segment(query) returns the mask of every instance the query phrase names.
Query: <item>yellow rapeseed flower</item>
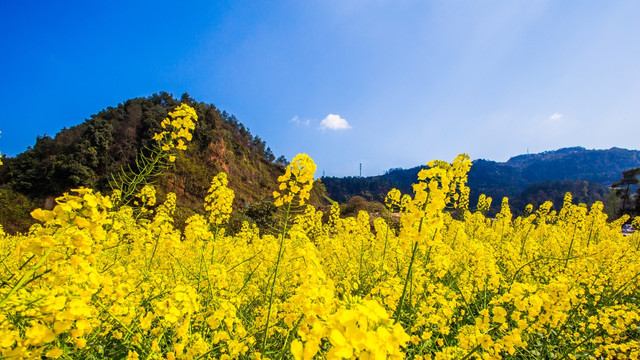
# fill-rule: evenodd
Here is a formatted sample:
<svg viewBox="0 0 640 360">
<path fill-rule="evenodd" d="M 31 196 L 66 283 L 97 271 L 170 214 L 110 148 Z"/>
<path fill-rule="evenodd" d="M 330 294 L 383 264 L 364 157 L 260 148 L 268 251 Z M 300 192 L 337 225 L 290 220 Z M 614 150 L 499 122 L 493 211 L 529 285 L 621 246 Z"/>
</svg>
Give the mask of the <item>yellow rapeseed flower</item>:
<svg viewBox="0 0 640 360">
<path fill-rule="evenodd" d="M 197 115 L 195 109 L 185 104 L 182 104 L 173 111 L 168 113 L 168 117 L 161 122 L 161 126 L 164 131 L 154 134 L 153 139 L 159 143 L 162 151 L 169 151 L 173 149 L 186 150 L 186 142 L 192 141 L 192 136 L 191 131 L 195 130 L 195 124 L 197 121 Z M 175 156 L 169 158 L 170 163 L 175 160 Z"/>
<path fill-rule="evenodd" d="M 316 165 L 308 155 L 303 153 L 296 155 L 286 169 L 285 173 L 277 179 L 280 183 L 279 188 L 281 192 L 277 191 L 273 192 L 276 206 L 281 206 L 286 203 L 291 203 L 297 197 L 300 205 L 304 205 L 305 201 L 309 199 L 311 189 L 313 184 Z"/>
<path fill-rule="evenodd" d="M 205 199 L 205 209 L 209 214 L 208 219 L 211 224 L 220 225 L 228 220 L 232 210 L 232 205 L 235 195 L 234 191 L 227 187 L 228 183 L 227 173 L 221 172 L 213 178 L 206 198 Z"/>
</svg>

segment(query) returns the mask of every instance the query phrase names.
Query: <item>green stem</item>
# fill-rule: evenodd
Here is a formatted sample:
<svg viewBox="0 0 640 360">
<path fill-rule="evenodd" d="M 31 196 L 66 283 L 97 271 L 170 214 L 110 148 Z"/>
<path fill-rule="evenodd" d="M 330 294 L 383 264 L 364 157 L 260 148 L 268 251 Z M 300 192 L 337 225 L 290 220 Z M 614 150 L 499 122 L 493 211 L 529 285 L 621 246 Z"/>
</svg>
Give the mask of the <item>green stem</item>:
<svg viewBox="0 0 640 360">
<path fill-rule="evenodd" d="M 469 353 L 468 353 L 463 357 L 459 360 L 465 360 L 469 358 L 480 349 L 482 348 L 482 344 L 481 343 L 477 345 L 472 349 L 471 349 Z M 501 326 L 497 325 L 499 326 L 495 326 L 487 331 L 486 334 L 492 334 L 495 330 L 499 328 Z"/>
<path fill-rule="evenodd" d="M 219 231 L 219 226 L 216 224 L 213 240 L 212 245 L 211 255 L 210 259 L 210 263 L 213 263 L 213 259 L 215 251 L 217 240 L 218 235 Z"/>
<path fill-rule="evenodd" d="M 295 334 L 296 333 L 298 328 L 304 317 L 304 314 L 300 315 L 300 316 L 291 330 L 287 332 L 287 335 L 285 339 L 285 343 L 279 356 L 278 359 L 283 359 L 288 350 L 290 350 L 290 344 L 292 340 L 291 334 Z"/>
<path fill-rule="evenodd" d="M 150 156 L 145 156 L 140 152 L 135 160 L 137 171 L 129 167 L 130 176 L 122 167 L 117 179 L 113 174 L 110 183 L 112 190 L 118 189 L 122 192 L 119 202 L 113 207 L 116 209 L 128 204 L 140 185 L 148 182 L 149 178 L 160 175 L 162 170 L 168 167 L 167 163 L 162 163 L 161 160 L 169 156 L 171 152 L 161 150 L 162 144 L 158 144 L 151 152 Z"/>
<path fill-rule="evenodd" d="M 389 232 L 391 215 L 390 210 L 388 210 L 388 214 L 386 227 L 385 236 L 385 241 L 383 251 L 381 264 L 384 266 L 386 255 L 388 240 Z"/>
<path fill-rule="evenodd" d="M 23 287 L 30 277 L 33 276 L 38 268 L 43 265 L 47 258 L 54 249 L 54 247 L 50 247 L 45 253 L 36 264 L 27 271 L 11 289 L 0 302 L 0 309 L 11 295 Z"/>
<path fill-rule="evenodd" d="M 275 267 L 272 283 L 270 287 L 269 303 L 265 328 L 261 349 L 261 353 L 265 354 L 264 353 L 266 346 L 268 338 L 268 331 L 270 320 L 270 315 L 273 303 L 274 292 L 275 286 L 277 279 L 277 275 L 284 250 L 284 241 L 286 234 L 287 230 L 287 226 L 289 219 L 291 203 L 287 203 L 287 207 L 285 213 L 285 217 L 279 245 L 278 255 Z"/>
<path fill-rule="evenodd" d="M 400 300 L 396 309 L 394 313 L 394 324 L 398 322 L 406 294 L 406 292 L 412 271 L 413 266 L 418 248 L 418 241 L 416 240 L 413 244 L 412 254 L 409 265 L 406 278 L 404 283 L 403 290 Z M 430 193 L 428 193 L 422 209 L 423 213 L 425 211 L 430 197 Z M 420 235 L 422 228 L 424 220 L 424 215 L 420 220 L 420 223 L 418 229 L 418 236 Z M 434 233 L 434 239 L 435 237 L 435 231 Z"/>
<path fill-rule="evenodd" d="M 360 289 L 363 283 L 362 274 L 362 270 L 364 258 L 364 240 L 361 236 L 360 253 L 358 271 L 358 282 L 359 280 L 358 288 Z"/>
<path fill-rule="evenodd" d="M 478 345 L 474 347 L 471 351 L 462 358 L 461 359 L 461 360 L 465 360 L 467 359 L 480 349 L 482 346 L 483 345 L 479 344 Z"/>
<path fill-rule="evenodd" d="M 569 355 L 573 353 L 574 350 L 580 346 L 593 338 L 603 332 L 601 331 L 603 330 L 599 330 L 597 331 L 596 331 L 590 335 L 584 338 L 581 342 L 576 344 L 569 348 L 567 348 L 560 359 L 561 360 L 566 359 Z"/>
<path fill-rule="evenodd" d="M 570 258 L 573 245 L 575 237 L 576 230 L 577 228 L 577 222 L 574 226 L 573 234 L 571 239 L 569 248 L 566 261 L 565 262 L 564 268 L 565 270 L 568 265 L 568 262 Z"/>
<path fill-rule="evenodd" d="M 412 266 L 413 266 L 418 247 L 418 243 L 419 242 L 415 241 L 413 247 L 412 254 L 409 266 L 402 293 L 400 300 L 396 309 L 394 313 L 394 324 L 398 322 L 400 315 L 401 309 L 402 309 L 409 281 L 412 271 Z"/>
<path fill-rule="evenodd" d="M 132 336 L 135 336 L 134 332 L 122 322 L 105 307 L 101 302 L 97 301 L 96 303 L 113 319 L 125 330 Z"/>
<path fill-rule="evenodd" d="M 522 239 L 521 249 L 520 253 L 520 257 L 521 259 L 524 253 L 525 247 L 525 242 L 527 237 L 533 226 L 533 224 L 530 224 L 528 229 L 523 238 Z"/>
<path fill-rule="evenodd" d="M 152 252 L 151 257 L 149 260 L 147 267 L 147 271 L 149 271 L 151 267 L 153 259 L 154 259 L 158 247 L 160 234 L 159 234 L 155 241 L 154 248 Z"/>
<path fill-rule="evenodd" d="M 593 231 L 594 224 L 596 219 L 595 216 L 594 217 L 591 224 L 589 234 L 587 243 L 587 247 L 589 247 L 591 238 Z"/>
</svg>

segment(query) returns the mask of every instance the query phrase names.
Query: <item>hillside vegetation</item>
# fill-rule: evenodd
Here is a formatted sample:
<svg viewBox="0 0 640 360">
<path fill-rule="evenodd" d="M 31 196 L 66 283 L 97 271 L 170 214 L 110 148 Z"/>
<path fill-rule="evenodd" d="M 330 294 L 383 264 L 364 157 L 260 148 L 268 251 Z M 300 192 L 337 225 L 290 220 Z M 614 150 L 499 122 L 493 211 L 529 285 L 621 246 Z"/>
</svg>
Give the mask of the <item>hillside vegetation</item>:
<svg viewBox="0 0 640 360">
<path fill-rule="evenodd" d="M 28 213 L 36 207 L 51 209 L 54 205 L 54 198 L 71 189 L 85 187 L 108 193 L 110 174 L 118 173 L 122 169 L 136 168 L 135 160 L 138 151 L 147 152 L 154 143 L 153 134 L 161 130 L 161 121 L 166 117 L 168 112 L 182 102 L 194 108 L 199 119 L 193 132 L 193 139 L 188 149 L 178 155 L 174 166 L 155 181 L 160 197 L 171 189 L 177 194 L 176 216 L 180 222 L 195 212 L 203 212 L 201 201 L 205 196 L 212 178 L 220 171 L 226 172 L 236 192 L 235 207 L 242 210 L 253 204 L 259 207 L 250 209 L 253 213 L 274 212 L 268 205 L 259 205 L 262 201 L 270 198 L 272 193 L 277 187 L 276 178 L 283 173 L 286 162 L 283 156 L 277 159 L 263 140 L 254 135 L 232 115 L 218 109 L 213 105 L 195 101 L 186 94 L 179 100 L 164 92 L 149 97 L 132 99 L 100 111 L 79 125 L 61 131 L 53 137 L 45 136 L 38 137 L 36 144 L 14 158 L 4 158 L 4 165 L 0 167 L 0 222 L 8 232 L 23 231 L 33 222 Z M 14 207 L 15 203 L 23 205 L 19 208 Z"/>
</svg>

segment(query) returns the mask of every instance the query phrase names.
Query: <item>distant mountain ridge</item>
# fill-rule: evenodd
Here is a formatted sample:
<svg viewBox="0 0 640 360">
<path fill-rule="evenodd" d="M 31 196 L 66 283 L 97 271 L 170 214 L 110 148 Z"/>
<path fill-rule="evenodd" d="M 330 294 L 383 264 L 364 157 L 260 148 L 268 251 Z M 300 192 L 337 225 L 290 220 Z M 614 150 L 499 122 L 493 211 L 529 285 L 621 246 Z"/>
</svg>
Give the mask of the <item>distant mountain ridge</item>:
<svg viewBox="0 0 640 360">
<path fill-rule="evenodd" d="M 604 150 L 588 150 L 582 147 L 571 147 L 535 154 L 521 155 L 510 158 L 505 164 L 522 170 L 522 176 L 530 183 L 544 181 L 580 180 L 602 183 L 607 186 L 620 179 L 622 171 L 640 166 L 640 151 L 624 149 L 615 147 Z"/>
<path fill-rule="evenodd" d="M 602 150 L 591 150 L 580 147 L 571 147 L 539 153 L 514 156 L 504 163 L 482 159 L 474 160 L 469 175 L 468 185 L 471 189 L 472 206 L 478 195 L 483 193 L 494 198 L 494 209 L 498 206 L 502 197 L 509 197 L 514 207 L 525 206 L 524 201 L 532 198 L 527 189 L 533 186 L 539 194 L 534 198 L 541 198 L 547 194 L 557 205 L 559 189 L 573 190 L 576 201 L 592 202 L 598 200 L 603 201 L 607 194 L 609 186 L 620 179 L 624 170 L 640 166 L 640 151 L 617 148 Z M 426 166 L 420 166 L 408 169 L 392 169 L 382 175 L 362 178 L 358 177 L 348 177 L 344 178 L 326 177 L 322 179 L 329 194 L 333 199 L 342 202 L 353 196 L 359 195 L 371 200 L 382 201 L 391 188 L 397 188 L 404 193 L 412 193 L 411 185 L 417 181 L 417 172 Z"/>
</svg>

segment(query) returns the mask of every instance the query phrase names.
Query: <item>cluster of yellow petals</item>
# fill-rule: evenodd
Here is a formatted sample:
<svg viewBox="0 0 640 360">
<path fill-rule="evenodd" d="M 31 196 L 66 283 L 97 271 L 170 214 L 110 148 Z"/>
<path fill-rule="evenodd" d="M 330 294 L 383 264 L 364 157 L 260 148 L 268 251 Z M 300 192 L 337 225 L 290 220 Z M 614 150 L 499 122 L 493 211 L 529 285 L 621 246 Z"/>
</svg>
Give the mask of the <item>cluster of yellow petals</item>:
<svg viewBox="0 0 640 360">
<path fill-rule="evenodd" d="M 220 225 L 227 221 L 232 211 L 232 205 L 235 195 L 234 191 L 227 187 L 228 183 L 227 173 L 221 172 L 213 178 L 205 200 L 205 209 L 209 215 L 208 219 L 211 224 Z"/>
<path fill-rule="evenodd" d="M 309 205 L 295 216 L 279 240 L 246 222 L 236 235 L 217 231 L 212 224 L 223 225 L 233 200 L 224 174 L 214 177 L 206 203 L 206 213 L 189 216 L 183 231 L 174 227 L 175 193 L 151 202 L 151 186 L 139 200 L 156 209 L 154 213 L 140 218 L 130 206 L 112 207 L 113 199 L 87 189 L 76 189 L 59 197 L 53 210 L 34 210 L 32 216 L 39 221 L 27 234 L 10 235 L 0 232 L 0 357 L 16 359 L 48 358 L 205 359 L 405 359 L 595 358 L 638 359 L 640 346 L 640 234 L 622 236 L 620 227 L 627 218 L 608 223 L 601 204 L 574 204 L 568 195 L 559 211 L 548 202 L 515 220 L 506 198 L 496 219 L 488 220 L 481 211 L 458 213 L 466 188 L 467 157 L 462 156 L 452 163 L 434 162 L 421 174 L 413 196 L 394 191 L 387 196 L 387 205 L 401 217 L 399 227 L 364 212 L 349 218 L 341 218 L 338 204 L 331 207 L 328 221 L 323 221 L 322 212 Z M 298 156 L 281 179 L 281 204 L 307 200 L 315 169 L 306 156 Z"/>
<path fill-rule="evenodd" d="M 331 317 L 330 322 L 335 322 L 329 335 L 330 340 L 333 346 L 327 355 L 328 358 L 339 359 L 350 358 L 367 359 L 403 359 L 405 354 L 402 349 L 410 339 L 400 324 L 394 324 L 384 307 L 374 300 L 365 300 L 361 304 L 357 303 L 349 306 L 351 308 L 341 309 Z"/>
<path fill-rule="evenodd" d="M 137 196 L 137 200 L 134 200 L 133 205 L 135 206 L 139 206 L 142 213 L 151 212 L 150 208 L 156 205 L 156 191 L 154 187 L 148 184 L 143 186 Z M 120 194 L 116 194 L 117 197 Z"/>
<path fill-rule="evenodd" d="M 490 209 L 492 201 L 492 198 L 487 196 L 483 194 L 482 193 L 479 197 L 477 205 L 477 211 L 482 213 L 486 213 Z"/>
<path fill-rule="evenodd" d="M 162 132 L 154 134 L 153 139 L 158 142 L 162 151 L 170 151 L 173 149 L 182 150 L 186 150 L 186 144 L 192 140 L 192 132 L 195 128 L 195 124 L 197 120 L 197 115 L 195 109 L 185 104 L 181 104 L 173 111 L 168 113 L 168 117 L 161 122 Z M 175 155 L 169 155 L 169 162 L 175 161 Z"/>
<path fill-rule="evenodd" d="M 288 165 L 284 174 L 278 178 L 279 183 L 279 191 L 273 191 L 276 206 L 281 206 L 286 203 L 291 204 L 296 196 L 300 205 L 304 205 L 305 201 L 309 199 L 311 189 L 312 189 L 314 178 L 314 174 L 316 170 L 316 165 L 308 155 L 303 153 L 295 156 L 290 164 Z"/>
<path fill-rule="evenodd" d="M 385 198 L 385 204 L 388 209 L 392 210 L 400 208 L 402 194 L 399 190 L 394 188 L 394 189 L 390 190 Z"/>
</svg>

